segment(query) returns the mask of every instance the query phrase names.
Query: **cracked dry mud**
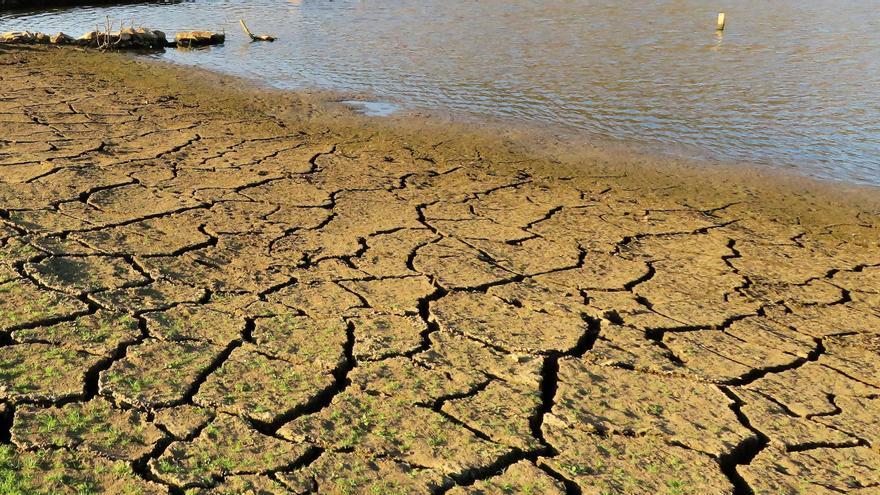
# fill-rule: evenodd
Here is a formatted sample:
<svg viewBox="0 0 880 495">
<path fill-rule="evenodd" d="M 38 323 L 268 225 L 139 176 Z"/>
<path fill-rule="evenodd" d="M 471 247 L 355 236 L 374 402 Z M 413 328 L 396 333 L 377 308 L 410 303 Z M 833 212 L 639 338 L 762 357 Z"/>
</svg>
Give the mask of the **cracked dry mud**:
<svg viewBox="0 0 880 495">
<path fill-rule="evenodd" d="M 875 202 L 840 201 L 828 191 L 763 183 L 671 165 L 659 169 L 589 157 L 572 163 L 529 152 L 511 140 L 422 123 L 381 124 L 353 116 L 321 98 L 244 89 L 232 81 L 108 55 L 62 51 L 0 51 L 0 492 L 11 494 L 507 494 L 880 494 L 880 223 Z"/>
</svg>

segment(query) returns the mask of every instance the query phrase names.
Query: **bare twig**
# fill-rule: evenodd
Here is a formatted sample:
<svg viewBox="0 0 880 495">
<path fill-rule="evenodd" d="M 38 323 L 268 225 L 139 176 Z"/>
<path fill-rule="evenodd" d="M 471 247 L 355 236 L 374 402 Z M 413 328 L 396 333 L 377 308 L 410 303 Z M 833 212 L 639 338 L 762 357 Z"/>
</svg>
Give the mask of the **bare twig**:
<svg viewBox="0 0 880 495">
<path fill-rule="evenodd" d="M 268 35 L 254 35 L 248 28 L 243 19 L 238 20 L 246 34 L 250 37 L 252 41 L 267 41 L 271 42 L 276 40 L 276 38 L 272 36 Z"/>
</svg>

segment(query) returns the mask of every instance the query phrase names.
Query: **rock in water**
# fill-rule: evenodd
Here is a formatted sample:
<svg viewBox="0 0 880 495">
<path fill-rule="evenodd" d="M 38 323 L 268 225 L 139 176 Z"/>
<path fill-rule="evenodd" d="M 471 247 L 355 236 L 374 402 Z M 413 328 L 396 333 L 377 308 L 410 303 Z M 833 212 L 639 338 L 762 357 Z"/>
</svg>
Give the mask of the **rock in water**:
<svg viewBox="0 0 880 495">
<path fill-rule="evenodd" d="M 35 35 L 32 33 L 26 31 L 22 32 L 7 32 L 0 34 L 0 43 L 32 44 L 36 42 Z"/>
<path fill-rule="evenodd" d="M 50 37 L 50 43 L 53 44 L 60 45 L 73 44 L 76 40 L 72 37 L 60 31 L 59 33 L 55 35 Z"/>
<path fill-rule="evenodd" d="M 175 38 L 178 46 L 180 47 L 201 46 L 221 44 L 225 41 L 225 34 L 206 31 L 193 31 L 189 32 L 178 32 Z"/>
<path fill-rule="evenodd" d="M 100 35 L 97 31 L 93 31 L 84 34 L 76 40 L 80 44 L 88 46 L 96 46 Z"/>
</svg>

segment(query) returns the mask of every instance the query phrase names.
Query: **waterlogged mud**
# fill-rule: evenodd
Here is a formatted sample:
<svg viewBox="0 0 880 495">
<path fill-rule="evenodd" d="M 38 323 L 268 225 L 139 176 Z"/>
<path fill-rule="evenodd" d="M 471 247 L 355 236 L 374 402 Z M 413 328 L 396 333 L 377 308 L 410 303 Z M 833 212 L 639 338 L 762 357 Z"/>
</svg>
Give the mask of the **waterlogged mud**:
<svg viewBox="0 0 880 495">
<path fill-rule="evenodd" d="M 378 122 L 359 117 L 317 96 L 273 93 L 240 87 L 239 82 L 108 55 L 60 51 L 2 49 L 0 56 L 0 473 L 5 493 L 236 494 L 753 494 L 876 493 L 880 488 L 880 260 L 878 203 L 869 190 L 847 200 L 819 188 L 693 170 L 678 163 L 650 168 L 629 158 L 556 153 L 512 139 L 418 121 Z"/>
</svg>

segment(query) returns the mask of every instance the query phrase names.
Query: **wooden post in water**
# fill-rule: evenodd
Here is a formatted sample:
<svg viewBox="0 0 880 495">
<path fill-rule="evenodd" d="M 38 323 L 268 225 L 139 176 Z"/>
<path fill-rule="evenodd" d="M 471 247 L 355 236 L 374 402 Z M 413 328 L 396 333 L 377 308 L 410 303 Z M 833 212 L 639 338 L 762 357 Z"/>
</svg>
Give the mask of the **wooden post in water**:
<svg viewBox="0 0 880 495">
<path fill-rule="evenodd" d="M 721 11 L 718 15 L 717 19 L 717 23 L 716 27 L 717 31 L 723 31 L 725 27 L 725 13 Z"/>
</svg>

